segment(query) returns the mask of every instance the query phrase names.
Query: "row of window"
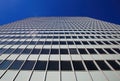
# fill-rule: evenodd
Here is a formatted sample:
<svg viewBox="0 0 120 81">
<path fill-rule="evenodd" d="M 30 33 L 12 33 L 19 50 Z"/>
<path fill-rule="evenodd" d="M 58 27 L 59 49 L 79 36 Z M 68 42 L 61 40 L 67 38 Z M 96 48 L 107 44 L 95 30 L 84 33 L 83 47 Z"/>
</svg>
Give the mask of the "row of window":
<svg viewBox="0 0 120 81">
<path fill-rule="evenodd" d="M 87 48 L 85 49 L 86 48 L 82 48 L 74 49 L 76 48 L 62 49 L 64 48 L 56 49 L 58 48 L 52 49 L 54 48 L 50 49 L 39 49 L 35 48 L 31 49 L 27 48 L 23 49 L 18 48 L 16 49 L 11 48 L 7 49 L 1 48 L 0 50 L 0 54 L 60 54 L 58 53 L 63 54 L 70 54 L 68 53 L 73 54 L 99 54 L 97 53 L 102 54 L 120 54 L 120 49 L 118 48 L 103 48 L 105 49 L 101 48 Z"/>
<path fill-rule="evenodd" d="M 6 45 L 4 44 L 10 45 L 14 45 L 12 44 L 16 45 L 20 45 L 18 44 L 25 45 L 37 45 L 35 44 L 40 45 L 68 45 L 66 44 L 71 45 L 119 45 L 120 43 L 120 41 L 2 41 L 1 43 L 0 41 L 0 45 Z"/>
<path fill-rule="evenodd" d="M 92 60 L 78 61 L 70 61 L 72 62 L 68 61 L 39 61 L 35 62 L 37 61 L 33 61 L 27 60 L 28 61 L 18 60 L 14 60 L 16 61 L 10 60 L 4 60 L 0 65 L 0 69 L 3 70 L 7 69 L 14 70 L 20 70 L 18 69 L 25 70 L 33 70 L 31 69 L 38 70 L 57 70 L 61 69 L 63 71 L 67 71 L 65 70 L 71 71 L 72 69 L 72 64 L 75 71 L 84 70 L 85 70 L 85 66 L 87 69 L 88 70 L 98 70 L 98 67 L 95 65 L 98 65 L 101 70 L 111 70 L 111 66 L 114 70 L 120 70 L 120 65 L 114 60 L 109 60 L 105 61 L 101 60 L 91 61 Z M 120 63 L 120 59 L 118 62 Z M 47 66 L 48 63 L 48 68 Z"/>
<path fill-rule="evenodd" d="M 49 31 L 45 32 L 47 31 L 42 31 L 37 34 L 120 34 L 120 33 L 115 31 L 113 32 L 108 31 L 110 32 L 103 31 L 105 32 L 98 31 L 100 32 L 93 31 L 95 32 L 90 31 L 88 32 L 83 31 L 85 32 L 74 32 L 68 31 L 66 32 L 62 31 L 58 32 L 60 31 L 55 32 L 57 31 L 53 32 L 47 32 Z M 26 32 L 22 33 L 24 32 L 18 33 L 20 32 L 15 32 L 11 33 L 8 32 L 4 33 L 0 33 L 2 35 L 10 35 L 23 34 L 29 34 L 29 32 Z M 36 30 L 35 29 L 35 31 L 36 31 Z"/>
<path fill-rule="evenodd" d="M 17 39 L 22 38 L 20 39 L 29 38 L 34 38 L 32 37 L 37 38 L 46 39 L 44 38 L 53 39 L 59 39 L 57 38 L 64 39 L 73 39 L 71 38 L 76 39 L 109 39 L 120 38 L 120 36 L 0 36 L 0 38 L 13 38 Z"/>
</svg>

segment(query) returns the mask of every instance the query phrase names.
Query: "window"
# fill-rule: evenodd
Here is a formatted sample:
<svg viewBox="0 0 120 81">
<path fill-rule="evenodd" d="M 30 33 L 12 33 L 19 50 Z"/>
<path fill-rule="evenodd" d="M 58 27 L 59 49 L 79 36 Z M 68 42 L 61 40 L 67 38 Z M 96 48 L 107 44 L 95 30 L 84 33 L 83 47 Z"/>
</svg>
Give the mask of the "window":
<svg viewBox="0 0 120 81">
<path fill-rule="evenodd" d="M 113 60 L 108 60 L 107 62 L 116 70 L 120 70 L 120 65 Z"/>
<path fill-rule="evenodd" d="M 49 54 L 50 49 L 42 49 L 41 54 Z"/>
<path fill-rule="evenodd" d="M 93 41 L 89 41 L 89 42 L 91 45 L 95 45 L 97 44 Z"/>
<path fill-rule="evenodd" d="M 43 41 L 39 41 L 38 40 L 37 45 L 43 45 L 45 43 Z"/>
<path fill-rule="evenodd" d="M 75 41 L 76 46 L 77 45 L 81 45 L 82 44 L 78 41 Z"/>
<path fill-rule="evenodd" d="M 105 44 L 110 45 L 112 45 L 107 41 L 103 41 Z"/>
<path fill-rule="evenodd" d="M 20 54 L 21 53 L 23 49 L 18 48 L 12 52 L 14 53 L 12 54 Z"/>
<path fill-rule="evenodd" d="M 57 49 L 51 49 L 51 53 L 49 54 L 59 54 L 59 50 Z"/>
<path fill-rule="evenodd" d="M 90 44 L 86 41 L 82 41 L 83 45 L 88 45 Z"/>
<path fill-rule="evenodd" d="M 103 61 L 98 60 L 97 62 L 96 60 L 96 62 L 102 71 L 103 70 L 110 70 L 110 69 L 107 64 Z"/>
<path fill-rule="evenodd" d="M 60 41 L 60 45 L 66 45 L 66 42 L 64 41 Z"/>
<path fill-rule="evenodd" d="M 15 50 L 11 48 L 7 49 L 3 54 L 9 54 L 13 51 Z"/>
<path fill-rule="evenodd" d="M 70 39 L 72 37 L 70 36 L 66 36 L 66 39 Z"/>
<path fill-rule="evenodd" d="M 116 52 L 120 54 L 120 49 L 116 48 L 113 48 Z"/>
<path fill-rule="evenodd" d="M 106 54 L 106 53 L 103 49 L 99 48 L 96 48 L 97 51 L 101 54 Z"/>
<path fill-rule="evenodd" d="M 117 45 L 119 44 L 114 41 L 109 41 L 113 44 Z"/>
<path fill-rule="evenodd" d="M 72 70 L 70 61 L 61 61 L 61 70 L 64 70 L 62 71 L 67 70 Z"/>
<path fill-rule="evenodd" d="M 78 38 L 82 39 L 84 37 L 82 36 L 78 36 Z"/>
<path fill-rule="evenodd" d="M 52 45 L 58 45 L 60 43 L 58 41 L 54 41 L 53 40 Z"/>
<path fill-rule="evenodd" d="M 97 54 L 95 50 L 93 49 L 87 49 L 90 54 Z"/>
<path fill-rule="evenodd" d="M 84 65 L 83 67 L 82 61 L 72 61 L 74 69 L 75 70 L 85 70 Z"/>
<path fill-rule="evenodd" d="M 88 70 L 98 70 L 96 66 L 93 61 L 84 61 L 86 66 Z"/>
<path fill-rule="evenodd" d="M 110 54 L 115 54 L 115 52 L 108 48 L 105 48 L 106 51 Z"/>
<path fill-rule="evenodd" d="M 7 69 L 12 62 L 11 60 L 4 60 L 0 65 L 0 69 L 4 70 Z"/>
<path fill-rule="evenodd" d="M 45 70 L 46 68 L 47 61 L 37 61 L 37 62 L 35 66 L 34 70 Z"/>
<path fill-rule="evenodd" d="M 11 65 L 9 69 L 18 70 L 19 70 L 19 69 L 23 63 L 23 61 L 15 60 L 12 65 Z"/>
<path fill-rule="evenodd" d="M 46 45 L 50 45 L 51 43 L 51 41 L 45 41 L 44 45 L 45 44 Z"/>
<path fill-rule="evenodd" d="M 41 49 L 33 49 L 31 53 L 32 54 L 39 54 L 40 50 Z"/>
<path fill-rule="evenodd" d="M 99 44 L 97 45 L 102 45 L 104 44 L 100 41 L 95 41 Z"/>
<path fill-rule="evenodd" d="M 31 49 L 29 49 L 25 48 L 22 53 L 23 54 L 29 54 L 31 51 Z"/>
<path fill-rule="evenodd" d="M 74 45 L 73 41 L 67 41 L 68 45 Z"/>
<path fill-rule="evenodd" d="M 60 54 L 68 54 L 68 49 L 60 49 Z"/>
<path fill-rule="evenodd" d="M 78 54 L 77 50 L 75 49 L 69 49 L 71 55 L 72 54 Z"/>
<path fill-rule="evenodd" d="M 29 61 L 27 60 L 22 67 L 22 70 L 32 70 L 33 67 L 35 63 L 35 61 Z"/>
<path fill-rule="evenodd" d="M 59 70 L 59 61 L 49 61 L 48 66 L 48 70 Z"/>
<path fill-rule="evenodd" d="M 32 41 L 28 44 L 33 45 L 37 44 L 36 43 L 35 41 Z"/>
<path fill-rule="evenodd" d="M 79 53 L 82 54 L 88 54 L 86 50 L 84 49 L 78 49 Z"/>
</svg>

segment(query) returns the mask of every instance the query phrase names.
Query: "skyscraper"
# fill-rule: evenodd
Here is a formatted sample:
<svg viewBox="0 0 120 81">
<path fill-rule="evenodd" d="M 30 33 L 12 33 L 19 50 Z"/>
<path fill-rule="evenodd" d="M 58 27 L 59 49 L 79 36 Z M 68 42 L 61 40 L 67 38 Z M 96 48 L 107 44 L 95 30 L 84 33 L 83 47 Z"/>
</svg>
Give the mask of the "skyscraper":
<svg viewBox="0 0 120 81">
<path fill-rule="evenodd" d="M 120 81 L 120 25 L 118 25 L 91 18 L 85 17 L 34 17 L 7 24 L 0 27 L 0 81 Z"/>
</svg>

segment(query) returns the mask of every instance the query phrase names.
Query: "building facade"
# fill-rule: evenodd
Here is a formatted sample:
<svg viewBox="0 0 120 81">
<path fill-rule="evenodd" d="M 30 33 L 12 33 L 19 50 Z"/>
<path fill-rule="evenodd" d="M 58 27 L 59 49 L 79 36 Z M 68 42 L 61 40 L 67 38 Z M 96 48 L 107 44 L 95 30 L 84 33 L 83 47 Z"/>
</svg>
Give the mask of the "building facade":
<svg viewBox="0 0 120 81">
<path fill-rule="evenodd" d="M 120 81 L 120 25 L 118 25 L 107 22 L 86 17 L 32 17 L 34 18 L 30 18 L 18 21 L 8 24 L 4 25 L 0 27 L 0 81 Z"/>
</svg>

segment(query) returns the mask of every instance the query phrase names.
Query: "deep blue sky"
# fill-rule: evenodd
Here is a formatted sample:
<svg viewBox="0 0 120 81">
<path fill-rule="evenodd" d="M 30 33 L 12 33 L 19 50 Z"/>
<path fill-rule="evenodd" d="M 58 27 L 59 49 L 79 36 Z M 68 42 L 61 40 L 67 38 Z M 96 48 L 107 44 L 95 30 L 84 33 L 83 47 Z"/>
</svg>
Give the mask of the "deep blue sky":
<svg viewBox="0 0 120 81">
<path fill-rule="evenodd" d="M 39 16 L 86 16 L 95 18 L 103 20 L 114 23 L 119 24 L 120 24 L 120 0 L 0 0 L 0 25 L 12 22 L 18 20 L 23 19 L 28 17 Z"/>
</svg>

